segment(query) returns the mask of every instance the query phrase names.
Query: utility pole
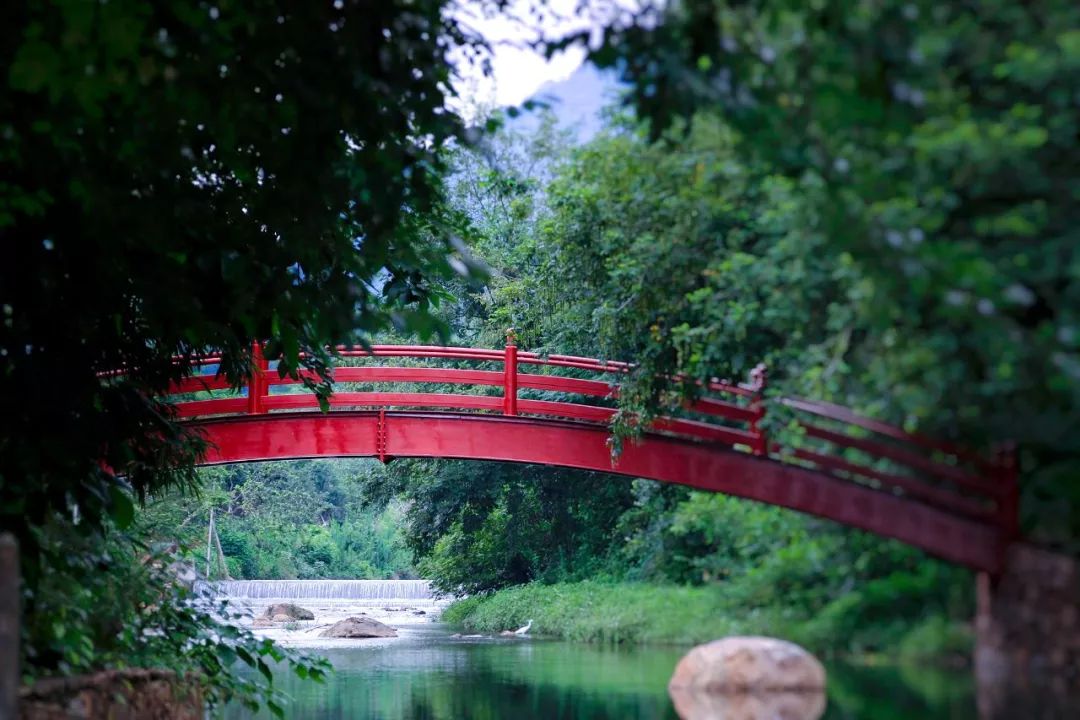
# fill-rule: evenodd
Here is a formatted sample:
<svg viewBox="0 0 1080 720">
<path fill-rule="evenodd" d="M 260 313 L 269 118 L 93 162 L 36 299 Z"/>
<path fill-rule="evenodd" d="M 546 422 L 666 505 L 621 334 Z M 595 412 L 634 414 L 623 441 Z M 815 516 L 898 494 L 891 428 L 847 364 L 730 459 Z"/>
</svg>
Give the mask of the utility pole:
<svg viewBox="0 0 1080 720">
<path fill-rule="evenodd" d="M 213 535 L 217 557 L 225 580 L 232 580 L 221 544 L 219 534 L 216 529 L 216 523 L 214 524 Z"/>
<path fill-rule="evenodd" d="M 207 543 L 206 560 L 206 577 L 208 581 L 211 579 L 211 562 L 213 542 L 214 524 L 214 508 L 211 506 L 209 518 Z"/>
</svg>

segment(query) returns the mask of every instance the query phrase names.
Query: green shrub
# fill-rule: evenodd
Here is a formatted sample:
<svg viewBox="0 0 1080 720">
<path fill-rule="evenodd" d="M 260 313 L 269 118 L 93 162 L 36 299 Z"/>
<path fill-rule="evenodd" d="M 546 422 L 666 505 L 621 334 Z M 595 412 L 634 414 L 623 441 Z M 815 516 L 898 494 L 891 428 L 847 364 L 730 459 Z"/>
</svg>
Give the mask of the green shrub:
<svg viewBox="0 0 1080 720">
<path fill-rule="evenodd" d="M 444 612 L 443 620 L 472 631 L 492 633 L 523 626 L 530 618 L 534 621 L 532 633 L 588 642 L 620 643 L 671 642 L 701 642 L 736 632 L 736 625 L 722 612 L 715 588 L 699 588 L 631 583 L 584 582 L 547 585 L 536 583 L 518 586 L 486 596 L 471 597 L 454 603 Z"/>
<path fill-rule="evenodd" d="M 491 633 L 517 628 L 534 619 L 532 633 L 579 641 L 607 643 L 699 643 L 734 634 L 761 634 L 788 639 L 820 654 L 860 654 L 871 652 L 915 658 L 950 659 L 970 652 L 970 632 L 962 625 L 936 615 L 912 627 L 918 619 L 867 612 L 872 605 L 864 591 L 851 591 L 830 602 L 822 611 L 808 614 L 790 605 L 787 597 L 775 595 L 770 602 L 759 606 L 740 604 L 741 589 L 734 583 L 698 587 L 636 583 L 612 583 L 585 581 L 574 583 L 520 585 L 488 595 L 470 597 L 454 602 L 444 611 L 443 620 L 469 631 Z"/>
</svg>

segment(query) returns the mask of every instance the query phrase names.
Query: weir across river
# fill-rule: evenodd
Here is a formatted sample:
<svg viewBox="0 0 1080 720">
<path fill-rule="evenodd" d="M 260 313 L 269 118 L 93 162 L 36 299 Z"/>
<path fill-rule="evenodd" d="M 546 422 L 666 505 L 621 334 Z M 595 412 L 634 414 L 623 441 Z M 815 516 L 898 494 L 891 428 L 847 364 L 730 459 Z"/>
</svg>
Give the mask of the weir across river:
<svg viewBox="0 0 1080 720">
<path fill-rule="evenodd" d="M 221 593 L 237 600 L 311 600 L 350 601 L 360 605 L 370 601 L 432 601 L 435 597 L 427 580 L 233 580 L 216 582 L 212 585 Z"/>
</svg>

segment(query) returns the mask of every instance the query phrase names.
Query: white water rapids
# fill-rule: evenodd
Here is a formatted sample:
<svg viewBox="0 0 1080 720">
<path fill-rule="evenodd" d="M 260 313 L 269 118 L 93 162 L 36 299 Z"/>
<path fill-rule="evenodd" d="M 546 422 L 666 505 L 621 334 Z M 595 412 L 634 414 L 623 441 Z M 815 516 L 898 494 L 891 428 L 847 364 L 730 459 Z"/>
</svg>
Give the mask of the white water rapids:
<svg viewBox="0 0 1080 720">
<path fill-rule="evenodd" d="M 423 580 L 233 580 L 208 583 L 203 586 L 219 599 L 227 599 L 236 624 L 252 628 L 258 636 L 270 638 L 285 645 L 311 647 L 333 647 L 361 642 L 368 644 L 395 642 L 396 638 L 366 639 L 361 641 L 321 637 L 321 633 L 333 623 L 351 616 L 365 616 L 390 626 L 406 634 L 437 621 L 450 598 L 435 598 L 429 583 Z M 253 622 L 270 607 L 279 603 L 293 603 L 313 613 L 314 620 L 291 622 L 278 622 L 260 626 Z"/>
</svg>

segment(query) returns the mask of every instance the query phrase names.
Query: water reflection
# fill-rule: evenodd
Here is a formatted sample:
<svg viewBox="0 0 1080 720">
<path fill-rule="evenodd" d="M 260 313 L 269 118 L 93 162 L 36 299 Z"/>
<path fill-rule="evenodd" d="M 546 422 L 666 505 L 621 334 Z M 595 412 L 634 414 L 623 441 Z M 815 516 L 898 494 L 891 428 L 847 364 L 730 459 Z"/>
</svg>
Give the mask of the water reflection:
<svg viewBox="0 0 1080 720">
<path fill-rule="evenodd" d="M 281 688 L 293 697 L 285 716 L 302 720 L 348 718 L 390 720 L 456 720 L 460 718 L 532 720 L 565 718 L 676 720 L 678 716 L 665 686 L 685 648 L 643 648 L 619 649 L 541 640 L 455 640 L 436 625 L 403 630 L 400 640 L 324 651 L 337 670 L 323 685 L 302 681 L 282 671 L 277 678 Z M 829 666 L 829 696 L 823 716 L 819 706 L 786 706 L 764 718 L 810 719 L 814 710 L 824 720 L 884 720 L 916 717 L 928 720 L 975 720 L 972 686 L 965 676 L 945 675 L 923 670 L 906 674 L 893 669 Z M 729 706 L 721 709 L 733 720 L 751 720 L 750 706 Z M 246 710 L 232 706 L 225 716 L 234 719 L 252 717 Z"/>
<path fill-rule="evenodd" d="M 709 693 L 692 690 L 680 689 L 671 691 L 670 695 L 677 714 L 683 720 L 820 720 L 826 708 L 826 695 L 822 692 L 786 692 L 778 691 L 758 693 Z"/>
</svg>

